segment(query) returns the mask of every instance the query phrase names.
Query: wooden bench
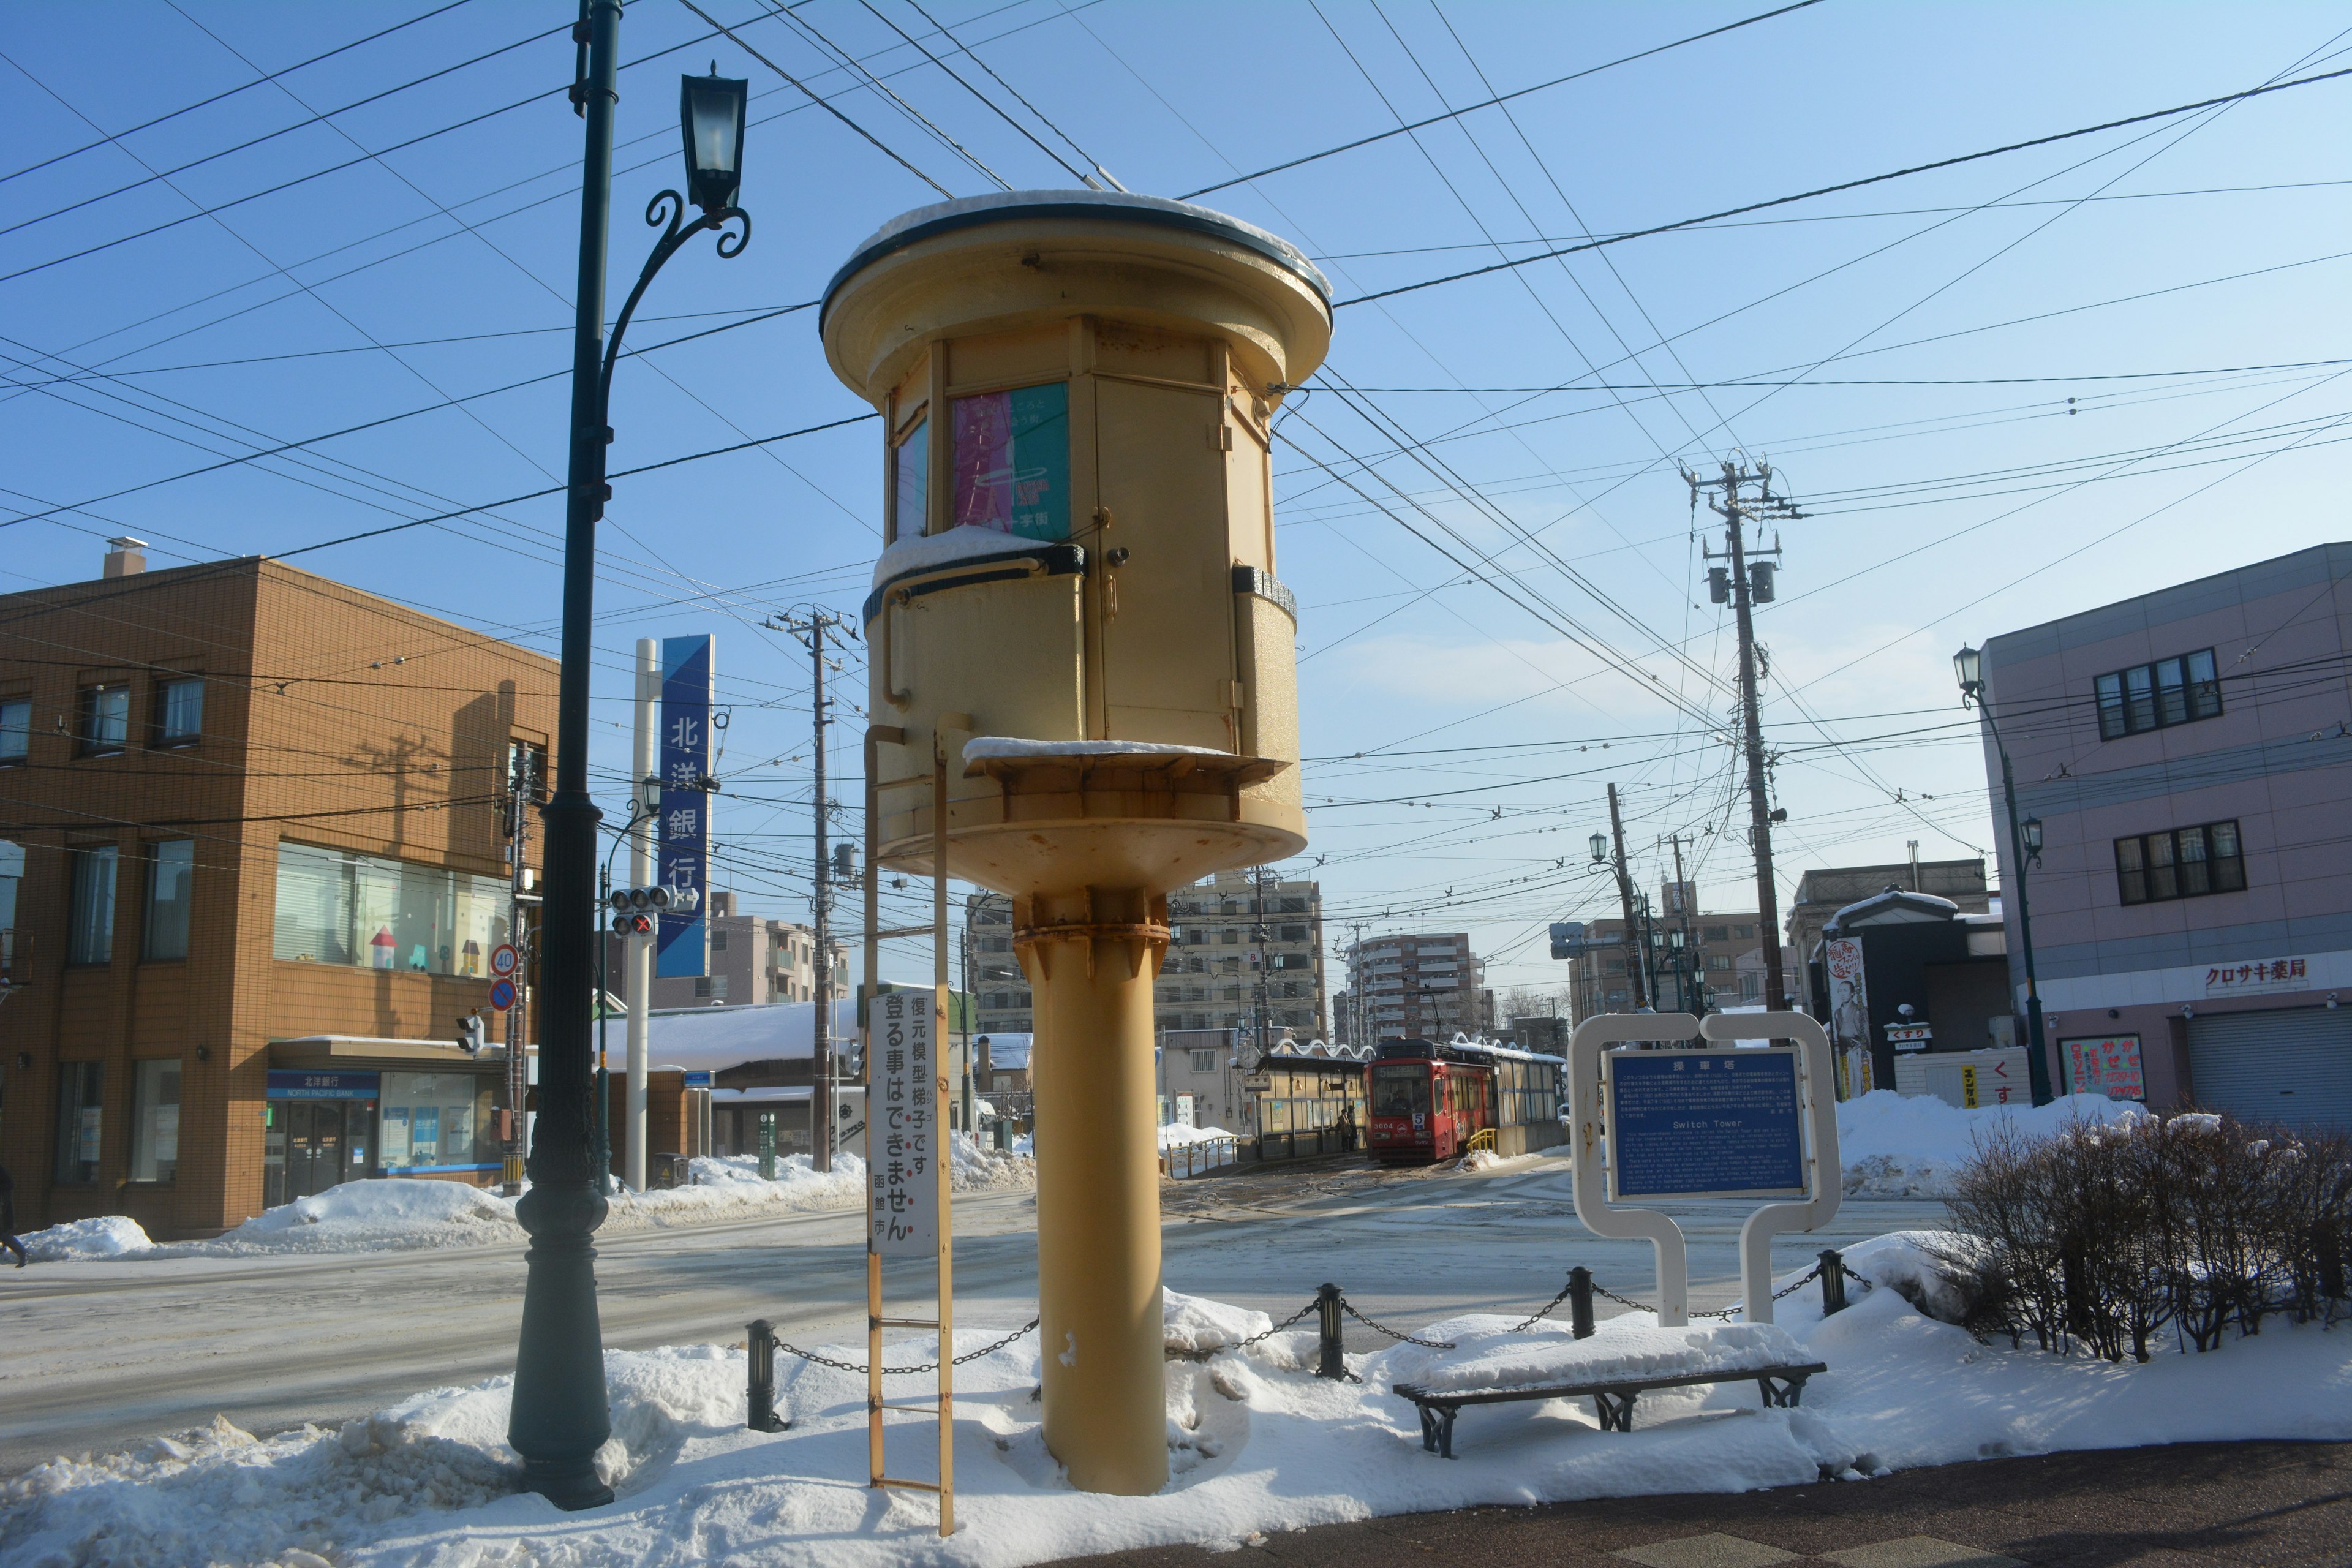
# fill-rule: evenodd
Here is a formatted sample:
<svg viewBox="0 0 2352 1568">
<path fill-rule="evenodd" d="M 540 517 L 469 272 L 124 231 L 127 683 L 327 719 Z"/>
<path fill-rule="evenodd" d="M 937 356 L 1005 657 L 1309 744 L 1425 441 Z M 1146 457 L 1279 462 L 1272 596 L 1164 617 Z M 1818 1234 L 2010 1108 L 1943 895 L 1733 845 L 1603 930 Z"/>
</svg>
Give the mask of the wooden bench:
<svg viewBox="0 0 2352 1568">
<path fill-rule="evenodd" d="M 1618 1379 L 1564 1385 L 1521 1385 L 1495 1389 L 1432 1390 L 1412 1384 L 1397 1384 L 1393 1392 L 1415 1404 L 1420 1415 L 1424 1450 L 1451 1459 L 1453 1426 L 1459 1410 L 1465 1405 L 1590 1396 L 1593 1401 L 1601 1429 L 1629 1433 L 1635 1399 L 1643 1391 L 1753 1379 L 1759 1385 L 1765 1407 L 1794 1407 L 1800 1404 L 1804 1384 L 1811 1374 L 1826 1371 L 1826 1363 L 1815 1363 L 1672 1376 Z"/>
</svg>

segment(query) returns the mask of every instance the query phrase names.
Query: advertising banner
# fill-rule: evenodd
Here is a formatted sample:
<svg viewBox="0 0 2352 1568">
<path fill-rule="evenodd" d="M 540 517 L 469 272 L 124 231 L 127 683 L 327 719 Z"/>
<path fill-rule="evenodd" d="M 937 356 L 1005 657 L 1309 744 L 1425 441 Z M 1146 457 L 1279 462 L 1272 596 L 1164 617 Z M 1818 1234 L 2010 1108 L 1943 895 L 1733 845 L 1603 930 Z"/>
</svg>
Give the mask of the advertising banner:
<svg viewBox="0 0 2352 1568">
<path fill-rule="evenodd" d="M 928 989 L 887 992 L 869 999 L 874 1059 L 870 1068 L 874 1103 L 868 1136 L 869 1250 L 884 1256 L 929 1257 L 937 1255 L 940 1235 L 938 1159 L 941 1135 L 937 1125 L 939 1090 L 934 1046 L 935 994 Z"/>
<path fill-rule="evenodd" d="M 1862 943 L 1853 938 L 1832 938 L 1824 942 L 1823 952 L 1831 1018 L 1829 1031 L 1833 1047 L 1868 1048 L 1868 1004 Z"/>
<path fill-rule="evenodd" d="M 2059 1043 L 2068 1070 L 2070 1093 L 2104 1095 L 2109 1099 L 2140 1100 L 2146 1099 L 2139 1035 L 2130 1034 L 2106 1037 L 2067 1038 Z"/>
<path fill-rule="evenodd" d="M 661 913 L 656 938 L 656 974 L 659 977 L 701 977 L 707 974 L 707 881 L 710 795 L 700 784 L 710 771 L 714 647 L 712 637 L 703 636 L 663 638 L 659 728 L 659 770 L 663 787 L 658 830 L 657 879 L 664 887 L 692 889 L 705 900 L 689 911 Z"/>
</svg>

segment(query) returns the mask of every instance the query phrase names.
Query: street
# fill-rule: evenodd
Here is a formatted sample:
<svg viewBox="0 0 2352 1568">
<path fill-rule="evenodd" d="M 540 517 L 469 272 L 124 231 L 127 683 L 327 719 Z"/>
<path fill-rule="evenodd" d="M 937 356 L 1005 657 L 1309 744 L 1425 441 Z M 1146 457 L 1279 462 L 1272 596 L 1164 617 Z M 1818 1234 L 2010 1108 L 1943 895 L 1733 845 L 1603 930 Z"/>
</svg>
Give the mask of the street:
<svg viewBox="0 0 2352 1568">
<path fill-rule="evenodd" d="M 60 1264 L 0 1272 L 0 1473 L 15 1474 L 58 1453 L 104 1449 L 226 1416 L 257 1434 L 367 1414 L 414 1392 L 472 1382 L 511 1371 L 520 1304 L 522 1247 L 502 1247 L 341 1256 Z M 1350 1163 L 1237 1170 L 1163 1188 L 1164 1277 L 1170 1288 L 1288 1316 L 1329 1279 L 1366 1315 L 1404 1330 L 1465 1309 L 1531 1312 L 1559 1290 L 1567 1268 L 1581 1262 L 1608 1288 L 1646 1301 L 1654 1279 L 1647 1244 L 1595 1239 L 1574 1218 L 1567 1162 L 1533 1157 L 1473 1174 L 1443 1168 L 1388 1172 Z M 853 1209 L 603 1238 L 597 1269 L 604 1342 L 617 1348 L 740 1341 L 745 1322 L 763 1315 L 793 1344 L 857 1344 L 863 1320 L 862 1213 Z M 1035 1311 L 1034 1197 L 1016 1192 L 966 1196 L 955 1204 L 957 1325 L 968 1333 L 1016 1328 Z M 1693 1309 L 1724 1306 L 1737 1297 L 1737 1231 L 1749 1205 L 1706 1204 L 1676 1210 L 1689 1239 Z M 1775 1243 L 1776 1273 L 1804 1267 L 1819 1248 L 1940 1222 L 1942 1206 L 1931 1202 L 1849 1201 L 1827 1230 Z M 918 1299 L 931 1288 L 928 1270 L 893 1266 L 893 1300 Z M 1350 1322 L 1349 1348 L 1372 1349 L 1373 1333 Z"/>
</svg>

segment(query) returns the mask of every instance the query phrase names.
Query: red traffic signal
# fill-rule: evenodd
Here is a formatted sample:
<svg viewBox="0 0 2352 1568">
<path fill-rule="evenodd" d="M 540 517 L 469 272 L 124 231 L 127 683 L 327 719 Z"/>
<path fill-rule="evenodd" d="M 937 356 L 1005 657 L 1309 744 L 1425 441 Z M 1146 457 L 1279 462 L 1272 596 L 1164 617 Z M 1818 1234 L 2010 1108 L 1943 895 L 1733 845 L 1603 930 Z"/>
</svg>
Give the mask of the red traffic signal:
<svg viewBox="0 0 2352 1568">
<path fill-rule="evenodd" d="M 616 916 L 612 923 L 614 931 L 624 936 L 650 934 L 655 929 L 655 918 L 651 915 L 632 912 Z"/>
</svg>

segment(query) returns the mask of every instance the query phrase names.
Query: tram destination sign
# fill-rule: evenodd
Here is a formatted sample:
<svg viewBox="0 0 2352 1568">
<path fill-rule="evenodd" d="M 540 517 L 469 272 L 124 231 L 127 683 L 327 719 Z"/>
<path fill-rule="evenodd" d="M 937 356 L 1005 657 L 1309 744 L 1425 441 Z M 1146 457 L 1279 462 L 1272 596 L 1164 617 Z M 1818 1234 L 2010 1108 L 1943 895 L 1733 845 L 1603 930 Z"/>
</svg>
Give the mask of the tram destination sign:
<svg viewBox="0 0 2352 1568">
<path fill-rule="evenodd" d="M 1611 1197 L 1807 1196 L 1802 1100 L 1794 1048 L 1772 1047 L 1707 1051 L 1607 1051 L 1602 1053 Z"/>
</svg>

